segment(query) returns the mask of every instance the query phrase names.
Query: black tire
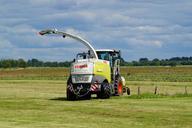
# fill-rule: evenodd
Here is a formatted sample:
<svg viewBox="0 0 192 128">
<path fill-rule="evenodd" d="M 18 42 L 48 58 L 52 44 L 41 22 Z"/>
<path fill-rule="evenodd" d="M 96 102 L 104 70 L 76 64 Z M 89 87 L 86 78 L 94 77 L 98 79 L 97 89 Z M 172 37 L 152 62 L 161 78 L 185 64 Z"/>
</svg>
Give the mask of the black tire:
<svg viewBox="0 0 192 128">
<path fill-rule="evenodd" d="M 98 92 L 97 97 L 102 99 L 106 99 L 110 98 L 111 94 L 110 86 L 108 82 L 103 82 L 101 85 L 101 89 L 99 93 Z"/>
<path fill-rule="evenodd" d="M 77 100 L 77 96 L 68 88 L 67 89 L 67 100 L 68 100 L 72 101 Z"/>
<path fill-rule="evenodd" d="M 127 87 L 127 95 L 130 95 L 131 94 L 130 90 L 131 89 Z"/>
<path fill-rule="evenodd" d="M 115 79 L 114 90 L 115 88 L 115 96 L 118 96 L 123 95 L 123 87 L 124 89 L 123 85 L 122 80 L 120 75 L 117 75 Z"/>
<path fill-rule="evenodd" d="M 77 100 L 77 97 L 72 90 L 71 85 L 72 87 L 72 81 L 70 76 L 67 82 L 67 91 L 66 89 L 67 100 L 74 101 L 72 100 Z"/>
</svg>

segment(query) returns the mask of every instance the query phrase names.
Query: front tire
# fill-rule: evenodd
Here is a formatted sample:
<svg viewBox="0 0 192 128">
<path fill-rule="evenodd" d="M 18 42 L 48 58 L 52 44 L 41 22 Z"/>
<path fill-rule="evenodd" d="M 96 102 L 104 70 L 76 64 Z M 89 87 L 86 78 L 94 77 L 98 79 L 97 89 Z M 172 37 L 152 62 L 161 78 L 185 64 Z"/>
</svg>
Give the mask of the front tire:
<svg viewBox="0 0 192 128">
<path fill-rule="evenodd" d="M 111 95 L 110 86 L 108 82 L 103 82 L 101 85 L 101 89 L 99 93 L 98 92 L 97 97 L 102 99 L 106 99 L 110 98 Z"/>
</svg>

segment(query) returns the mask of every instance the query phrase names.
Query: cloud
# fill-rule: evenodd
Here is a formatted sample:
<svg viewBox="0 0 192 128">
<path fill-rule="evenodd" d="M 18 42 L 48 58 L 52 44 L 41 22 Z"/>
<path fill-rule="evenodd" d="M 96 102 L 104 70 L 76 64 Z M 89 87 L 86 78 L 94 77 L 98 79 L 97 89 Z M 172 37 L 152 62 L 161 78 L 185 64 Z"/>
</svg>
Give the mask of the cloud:
<svg viewBox="0 0 192 128">
<path fill-rule="evenodd" d="M 70 39 L 64 39 L 60 37 L 37 36 L 37 32 L 46 28 L 55 28 L 75 34 L 79 35 L 91 42 L 95 48 L 112 48 L 121 49 L 123 52 L 123 57 L 127 60 L 139 59 L 143 54 L 147 57 L 156 57 L 154 56 L 165 58 L 173 55 L 190 56 L 191 52 L 187 47 L 192 48 L 192 24 L 191 20 L 192 2 L 189 0 L 182 0 L 184 1 L 176 0 L 175 1 L 159 0 L 154 1 L 148 0 L 139 0 L 134 1 L 130 0 L 116 0 L 106 1 L 96 0 L 92 1 L 88 0 L 64 0 L 60 1 L 46 0 L 29 0 L 25 1 L 19 0 L 12 2 L 5 0 L 1 0 L 0 3 L 1 6 L 0 11 L 0 51 L 1 53 L 0 58 L 8 57 L 13 58 L 20 56 L 27 58 L 28 57 L 52 59 L 66 59 L 73 58 L 74 54 L 73 49 L 84 48 L 83 45 L 79 44 L 75 41 Z M 9 51 L 15 52 L 13 54 L 9 53 Z M 167 53 L 162 55 L 161 52 Z M 67 56 L 63 54 L 67 52 Z"/>
<path fill-rule="evenodd" d="M 156 40 L 145 40 L 136 38 L 132 38 L 127 41 L 132 42 L 130 43 L 136 47 L 147 47 L 145 46 L 150 47 L 162 47 L 163 43 L 162 41 Z"/>
<path fill-rule="evenodd" d="M 0 49 L 8 49 L 6 48 L 10 49 L 8 48 L 14 48 L 14 44 L 13 46 L 8 40 L 1 38 L 0 39 Z"/>
</svg>

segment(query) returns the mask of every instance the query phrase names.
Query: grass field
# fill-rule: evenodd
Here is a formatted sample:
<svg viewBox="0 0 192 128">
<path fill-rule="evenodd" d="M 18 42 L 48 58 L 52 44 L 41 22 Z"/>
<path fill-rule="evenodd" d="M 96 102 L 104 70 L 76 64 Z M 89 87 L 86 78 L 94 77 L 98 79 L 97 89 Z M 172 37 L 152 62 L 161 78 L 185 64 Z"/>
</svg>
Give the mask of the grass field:
<svg viewBox="0 0 192 128">
<path fill-rule="evenodd" d="M 191 93 L 192 81 L 187 76 L 192 75 L 192 69 L 189 67 L 168 68 L 160 67 L 146 68 L 140 67 L 136 68 L 123 69 L 122 71 L 126 77 L 127 85 L 132 89 L 132 96 L 113 97 L 110 99 L 104 100 L 93 98 L 91 100 L 75 101 L 74 102 L 66 101 L 65 95 L 66 83 L 66 78 L 68 69 L 60 68 L 18 69 L 8 69 L 0 71 L 0 128 L 65 128 L 86 128 L 90 127 L 99 128 L 125 128 L 129 127 L 138 128 L 144 128 L 142 127 L 151 128 L 157 127 L 164 128 L 191 128 L 192 124 L 192 97 Z M 159 95 L 156 96 L 152 94 L 155 85 L 159 87 Z M 135 95 L 138 87 L 140 85 L 142 94 L 139 96 Z M 170 74 L 170 79 L 164 81 L 163 72 L 165 75 Z M 188 91 L 188 95 L 183 95 L 184 90 L 184 86 L 187 86 Z M 148 79 L 149 76 L 153 76 L 153 78 Z"/>
</svg>

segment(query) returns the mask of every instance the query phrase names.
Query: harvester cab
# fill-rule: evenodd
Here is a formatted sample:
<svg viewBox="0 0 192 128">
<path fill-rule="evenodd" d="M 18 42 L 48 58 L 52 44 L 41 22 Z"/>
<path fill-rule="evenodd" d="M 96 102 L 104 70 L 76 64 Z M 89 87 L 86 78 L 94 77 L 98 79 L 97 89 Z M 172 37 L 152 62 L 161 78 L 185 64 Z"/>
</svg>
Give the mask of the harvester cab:
<svg viewBox="0 0 192 128">
<path fill-rule="evenodd" d="M 96 51 L 98 58 L 99 59 L 109 61 L 110 66 L 111 70 L 111 80 L 113 81 L 115 78 L 115 76 L 120 75 L 120 64 L 121 56 L 120 51 L 113 50 L 109 49 L 99 49 L 101 50 L 96 50 Z"/>
<path fill-rule="evenodd" d="M 76 56 L 76 57 L 71 65 L 70 70 L 70 75 L 67 81 L 67 86 L 66 90 L 67 100 L 88 99 L 90 99 L 92 94 L 96 94 L 98 98 L 103 98 L 101 99 L 109 98 L 113 95 L 116 96 L 123 95 L 124 92 L 126 92 L 125 83 L 125 79 L 121 76 L 120 71 L 120 64 L 121 56 L 120 51 L 116 50 L 107 49 L 103 49 L 95 50 L 91 44 L 89 42 L 78 36 L 64 32 L 58 31 L 56 29 L 52 30 L 48 29 L 50 30 L 44 30 L 38 33 L 41 35 L 52 34 L 62 35 L 60 36 L 65 37 L 69 37 L 74 39 L 80 42 L 86 46 L 89 50 L 87 52 L 79 53 Z"/>
</svg>

